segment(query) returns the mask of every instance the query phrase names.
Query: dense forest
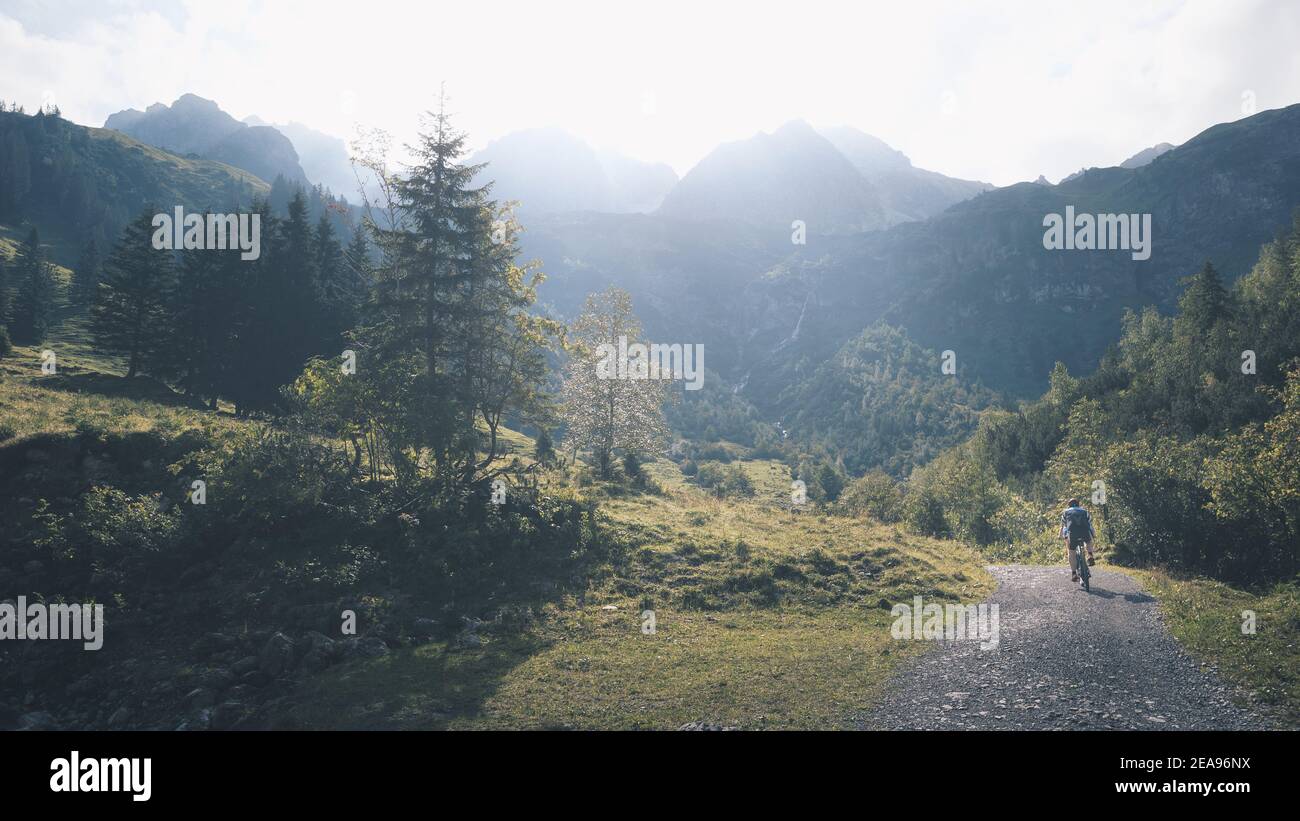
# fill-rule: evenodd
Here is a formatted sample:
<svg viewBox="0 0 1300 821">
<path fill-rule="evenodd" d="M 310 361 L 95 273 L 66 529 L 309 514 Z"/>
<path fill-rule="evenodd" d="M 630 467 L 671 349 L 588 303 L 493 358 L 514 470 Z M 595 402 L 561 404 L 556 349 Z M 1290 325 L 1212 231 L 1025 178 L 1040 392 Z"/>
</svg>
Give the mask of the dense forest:
<svg viewBox="0 0 1300 821">
<path fill-rule="evenodd" d="M 1151 309 L 1125 314 L 1122 337 L 1109 349 L 1096 372 L 1075 377 L 1058 363 L 1048 392 L 1014 411 L 990 410 L 983 415 L 974 436 L 909 476 L 903 514 L 911 525 L 925 532 L 952 534 L 981 545 L 1049 554 L 1059 549 L 1055 512 L 1071 495 L 1090 500 L 1099 508 L 1104 541 L 1113 543 L 1121 562 L 1166 564 L 1237 581 L 1288 579 L 1296 573 L 1300 547 L 1300 486 L 1295 451 L 1300 440 L 1300 325 L 1297 296 L 1300 285 L 1300 219 L 1262 250 L 1252 270 L 1229 289 L 1210 262 L 1188 278 L 1174 317 Z"/>
</svg>

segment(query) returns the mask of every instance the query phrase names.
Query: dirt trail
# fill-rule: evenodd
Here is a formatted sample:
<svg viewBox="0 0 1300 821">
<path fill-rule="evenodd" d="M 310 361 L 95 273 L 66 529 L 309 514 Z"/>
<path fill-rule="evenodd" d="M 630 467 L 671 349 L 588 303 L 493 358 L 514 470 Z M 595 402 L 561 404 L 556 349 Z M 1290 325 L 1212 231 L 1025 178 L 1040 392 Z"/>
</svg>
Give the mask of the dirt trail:
<svg viewBox="0 0 1300 821">
<path fill-rule="evenodd" d="M 883 702 L 860 719 L 863 729 L 1144 729 L 1269 729 L 1266 718 L 1233 705 L 1228 687 L 1211 671 L 1202 669 L 1179 645 L 1164 626 L 1156 603 L 1131 576 L 1094 569 L 1091 594 L 1070 583 L 1065 567 L 997 566 L 989 568 L 1000 584 L 988 601 L 997 604 L 1000 635 L 997 647 L 981 651 L 979 640 L 949 641 L 899 670 Z"/>
</svg>

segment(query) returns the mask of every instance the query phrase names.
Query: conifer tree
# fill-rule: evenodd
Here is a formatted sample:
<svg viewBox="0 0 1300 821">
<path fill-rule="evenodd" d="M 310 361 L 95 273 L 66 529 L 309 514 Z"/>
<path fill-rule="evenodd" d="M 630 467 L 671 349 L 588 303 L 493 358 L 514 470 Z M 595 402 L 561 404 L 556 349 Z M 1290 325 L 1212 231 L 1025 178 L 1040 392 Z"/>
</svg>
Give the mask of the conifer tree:
<svg viewBox="0 0 1300 821">
<path fill-rule="evenodd" d="M 38 231 L 33 227 L 24 241 L 20 246 L 12 268 L 13 286 L 16 290 L 11 311 L 9 330 L 13 343 L 21 345 L 38 345 L 46 338 L 54 311 L 54 302 L 57 290 L 52 268 L 42 254 Z"/>
<path fill-rule="evenodd" d="M 96 295 L 101 275 L 102 261 L 95 238 L 91 237 L 83 246 L 74 272 L 70 296 L 74 305 L 83 309 L 92 304 Z"/>
<path fill-rule="evenodd" d="M 171 251 L 155 249 L 152 244 L 154 208 L 146 208 L 125 230 L 105 266 L 104 273 L 91 314 L 91 330 L 99 349 L 126 357 L 128 379 L 143 371 L 159 375 L 165 374 L 170 364 L 168 344 L 173 337 L 170 308 L 175 286 L 175 270 Z"/>
</svg>

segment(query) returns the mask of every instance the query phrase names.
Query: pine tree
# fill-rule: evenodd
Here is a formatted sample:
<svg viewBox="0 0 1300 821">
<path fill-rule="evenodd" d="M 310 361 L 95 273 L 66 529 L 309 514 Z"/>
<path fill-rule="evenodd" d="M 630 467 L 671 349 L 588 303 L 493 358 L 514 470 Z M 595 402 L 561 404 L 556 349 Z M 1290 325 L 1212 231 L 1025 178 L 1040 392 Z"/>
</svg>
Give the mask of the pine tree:
<svg viewBox="0 0 1300 821">
<path fill-rule="evenodd" d="M 348 285 L 352 275 L 348 269 L 343 249 L 335 235 L 334 229 L 328 215 L 324 213 L 318 221 L 315 232 L 315 270 L 318 282 L 316 290 L 320 297 L 321 326 L 317 335 L 317 350 L 328 351 L 338 346 L 343 333 L 351 328 L 355 322 L 357 305 L 355 293 Z"/>
<path fill-rule="evenodd" d="M 45 340 L 53 314 L 57 288 L 51 266 L 46 261 L 41 250 L 38 232 L 34 227 L 19 248 L 12 270 L 16 290 L 9 329 L 13 342 L 19 345 L 37 345 Z"/>
<path fill-rule="evenodd" d="M 434 475 L 449 486 L 465 486 L 492 475 L 498 454 L 497 431 L 507 413 L 526 421 L 541 420 L 548 412 L 544 389 L 547 375 L 545 353 L 561 330 L 556 323 L 529 315 L 539 274 L 514 264 L 516 226 L 493 225 L 504 216 L 488 196 L 488 188 L 471 186 L 481 166 L 461 165 L 466 137 L 452 127 L 444 107 L 433 116 L 432 127 L 415 146 L 415 162 L 406 178 L 384 177 L 382 162 L 372 169 L 392 196 L 386 210 L 397 217 L 380 228 L 369 222 L 380 257 L 373 270 L 374 290 L 355 340 L 365 349 L 370 377 L 383 387 L 372 392 L 387 398 L 390 410 L 383 427 L 396 450 L 431 455 Z M 399 471 L 414 472 L 413 465 L 398 466 Z"/>
<path fill-rule="evenodd" d="M 171 252 L 153 248 L 152 208 L 146 208 L 126 229 L 105 266 L 104 275 L 91 311 L 92 333 L 99 349 L 126 357 L 128 379 L 143 371 L 158 375 L 167 372 L 169 363 L 168 343 L 173 339 L 170 311 L 175 285 L 175 271 Z"/>
<path fill-rule="evenodd" d="M 1196 274 L 1188 279 L 1188 287 L 1179 302 L 1179 319 L 1193 328 L 1203 331 L 1210 329 L 1219 321 L 1228 317 L 1231 311 L 1231 298 L 1218 273 L 1208 260 L 1202 269 Z"/>
<path fill-rule="evenodd" d="M 9 291 L 10 285 L 10 264 L 5 257 L 0 256 L 0 326 L 4 325 L 9 312 L 10 302 L 10 295 Z"/>
<path fill-rule="evenodd" d="M 175 356 L 175 372 L 180 375 L 180 386 L 189 394 L 206 399 L 213 409 L 229 375 L 229 366 L 234 359 L 234 346 L 242 311 L 240 265 L 242 261 L 238 250 L 190 250 L 182 254 L 178 283 L 170 309 L 175 336 L 172 346 Z"/>
<path fill-rule="evenodd" d="M 83 246 L 74 273 L 71 291 L 72 303 L 79 308 L 84 308 L 93 303 L 101 276 L 102 262 L 96 241 L 92 236 Z"/>
</svg>

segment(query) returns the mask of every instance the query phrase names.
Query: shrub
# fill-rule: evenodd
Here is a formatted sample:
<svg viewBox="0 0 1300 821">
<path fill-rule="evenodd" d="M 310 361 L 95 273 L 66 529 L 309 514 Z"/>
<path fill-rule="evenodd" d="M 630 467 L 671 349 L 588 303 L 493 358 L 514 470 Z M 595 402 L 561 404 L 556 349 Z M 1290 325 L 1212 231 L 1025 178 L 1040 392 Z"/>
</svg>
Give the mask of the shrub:
<svg viewBox="0 0 1300 821">
<path fill-rule="evenodd" d="M 754 489 L 751 481 L 739 465 L 725 465 L 711 461 L 700 464 L 695 481 L 702 487 L 713 490 L 717 496 L 744 497 L 753 496 Z"/>
<path fill-rule="evenodd" d="M 903 496 L 897 483 L 887 474 L 879 469 L 851 481 L 838 498 L 838 508 L 852 515 L 865 515 L 882 522 L 893 523 L 901 520 L 903 513 Z"/>
</svg>

